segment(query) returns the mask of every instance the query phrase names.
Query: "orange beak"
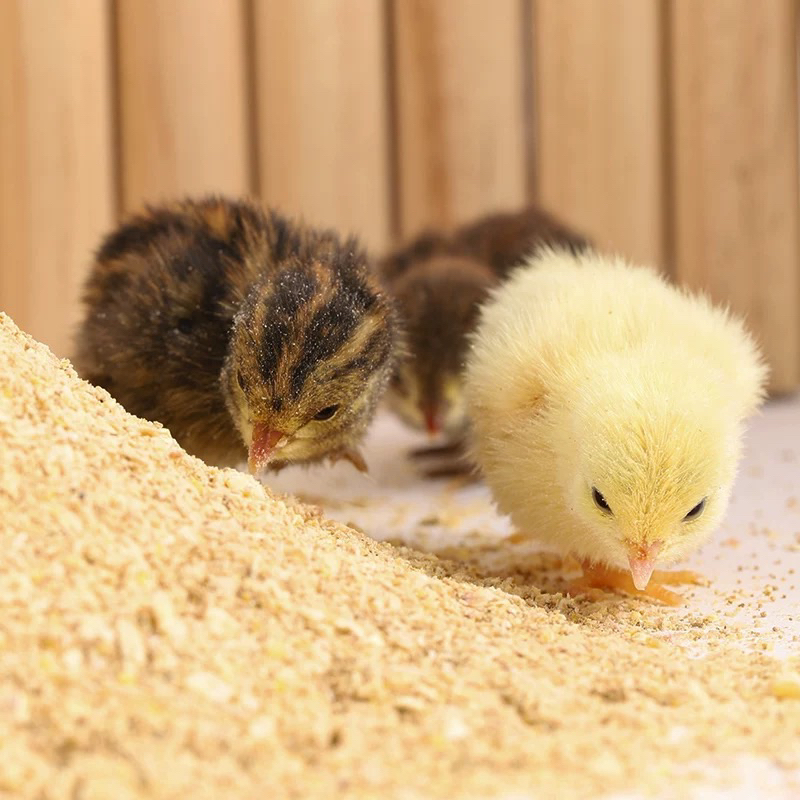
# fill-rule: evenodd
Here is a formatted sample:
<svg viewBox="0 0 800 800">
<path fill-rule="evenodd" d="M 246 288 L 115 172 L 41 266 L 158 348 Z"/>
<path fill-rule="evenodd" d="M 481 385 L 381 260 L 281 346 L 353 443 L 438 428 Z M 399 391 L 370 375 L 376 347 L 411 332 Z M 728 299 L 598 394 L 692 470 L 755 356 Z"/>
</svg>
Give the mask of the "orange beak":
<svg viewBox="0 0 800 800">
<path fill-rule="evenodd" d="M 629 558 L 630 570 L 633 582 L 637 590 L 643 591 L 647 587 L 655 567 L 656 560 L 659 554 L 662 544 L 661 542 L 655 542 L 646 547 L 642 546 L 632 548 L 629 552 Z"/>
<path fill-rule="evenodd" d="M 440 432 L 441 428 L 440 420 L 436 410 L 434 407 L 426 407 L 423 411 L 426 429 L 430 436 L 434 436 Z"/>
<path fill-rule="evenodd" d="M 286 438 L 286 434 L 281 431 L 272 430 L 266 425 L 262 423 L 255 423 L 248 455 L 248 466 L 252 474 L 257 474 L 268 464 L 282 439 Z"/>
</svg>

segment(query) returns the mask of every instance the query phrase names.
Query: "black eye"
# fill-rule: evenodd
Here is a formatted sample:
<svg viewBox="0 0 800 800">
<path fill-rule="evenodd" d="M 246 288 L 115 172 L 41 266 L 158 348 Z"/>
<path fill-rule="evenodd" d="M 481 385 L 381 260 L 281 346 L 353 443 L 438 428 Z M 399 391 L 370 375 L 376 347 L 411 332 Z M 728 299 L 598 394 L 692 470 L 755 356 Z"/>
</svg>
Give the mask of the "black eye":
<svg viewBox="0 0 800 800">
<path fill-rule="evenodd" d="M 187 334 L 191 332 L 193 327 L 192 320 L 187 318 L 181 318 L 177 320 L 176 327 L 179 332 L 183 334 Z"/>
<path fill-rule="evenodd" d="M 610 507 L 607 502 L 603 495 L 597 489 L 593 487 L 592 490 L 592 496 L 593 500 L 597 507 L 604 511 L 608 513 L 612 513 Z"/>
<path fill-rule="evenodd" d="M 245 389 L 245 382 L 241 371 L 237 371 L 237 381 L 240 388 L 244 391 Z"/>
<path fill-rule="evenodd" d="M 698 517 L 702 514 L 706 505 L 707 498 L 705 498 L 701 501 L 686 514 L 683 521 L 696 519 Z"/>
<path fill-rule="evenodd" d="M 313 419 L 319 421 L 324 421 L 329 420 L 335 416 L 339 409 L 339 405 L 332 405 L 322 409 L 315 415 Z"/>
</svg>

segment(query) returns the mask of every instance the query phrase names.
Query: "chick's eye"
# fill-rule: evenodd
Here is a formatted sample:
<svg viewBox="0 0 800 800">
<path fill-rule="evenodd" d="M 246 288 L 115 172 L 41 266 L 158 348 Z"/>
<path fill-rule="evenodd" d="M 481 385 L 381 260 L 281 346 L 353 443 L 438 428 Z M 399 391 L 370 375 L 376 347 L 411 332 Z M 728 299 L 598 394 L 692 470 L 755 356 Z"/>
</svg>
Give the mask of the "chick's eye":
<svg viewBox="0 0 800 800">
<path fill-rule="evenodd" d="M 237 371 L 237 381 L 240 388 L 244 391 L 245 387 L 245 384 L 243 376 L 241 371 Z"/>
<path fill-rule="evenodd" d="M 707 498 L 704 498 L 684 516 L 684 521 L 687 521 L 695 519 L 701 515 L 705 509 L 706 503 Z"/>
<path fill-rule="evenodd" d="M 335 416 L 339 409 L 339 405 L 332 405 L 322 409 L 314 415 L 313 419 L 317 421 L 326 421 L 331 419 Z"/>
<path fill-rule="evenodd" d="M 592 497 L 594 502 L 596 506 L 602 510 L 607 513 L 612 513 L 609 505 L 603 495 L 594 487 L 592 487 Z"/>
</svg>

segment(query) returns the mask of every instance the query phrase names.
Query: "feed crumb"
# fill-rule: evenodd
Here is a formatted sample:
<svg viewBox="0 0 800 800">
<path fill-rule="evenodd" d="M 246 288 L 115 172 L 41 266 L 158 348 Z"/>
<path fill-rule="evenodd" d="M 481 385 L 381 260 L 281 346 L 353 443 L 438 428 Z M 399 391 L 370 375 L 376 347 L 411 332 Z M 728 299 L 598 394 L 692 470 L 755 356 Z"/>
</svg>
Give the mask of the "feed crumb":
<svg viewBox="0 0 800 800">
<path fill-rule="evenodd" d="M 774 697 L 783 698 L 800 699 L 800 674 L 795 673 L 783 675 L 775 679 L 770 687 L 770 692 Z"/>
<path fill-rule="evenodd" d="M 268 796 L 310 799 L 396 797 L 412 800 L 554 797 L 572 799 L 640 793 L 688 796 L 697 785 L 723 787 L 754 759 L 787 771 L 798 767 L 800 677 L 763 649 L 773 642 L 726 619 L 726 606 L 673 610 L 619 596 L 571 598 L 559 557 L 536 552 L 524 536 L 486 547 L 458 548 L 464 562 L 375 541 L 293 498 L 277 496 L 244 473 L 214 469 L 185 454 L 163 428 L 130 416 L 105 393 L 78 380 L 68 362 L 58 360 L 0 315 L 0 542 L 2 546 L 0 644 L 0 792 L 4 796 L 58 800 L 76 797 L 230 799 Z"/>
<path fill-rule="evenodd" d="M 730 537 L 721 541 L 721 545 L 728 547 L 735 548 L 740 547 L 741 541 L 735 537 Z"/>
</svg>

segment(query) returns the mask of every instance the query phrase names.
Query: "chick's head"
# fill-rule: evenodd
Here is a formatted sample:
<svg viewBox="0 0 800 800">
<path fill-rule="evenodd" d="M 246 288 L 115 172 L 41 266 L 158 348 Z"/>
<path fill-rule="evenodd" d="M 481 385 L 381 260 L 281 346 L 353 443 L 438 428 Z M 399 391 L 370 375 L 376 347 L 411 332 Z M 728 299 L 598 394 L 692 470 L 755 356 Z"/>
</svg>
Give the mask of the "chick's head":
<svg viewBox="0 0 800 800">
<path fill-rule="evenodd" d="M 479 306 L 494 282 L 489 269 L 477 261 L 455 255 L 437 255 L 417 263 L 392 284 L 392 290 L 405 326 L 406 356 L 399 364 L 391 380 L 387 397 L 391 408 L 410 425 L 425 429 L 432 435 L 442 432 L 452 434 L 461 433 L 466 423 L 466 408 L 462 374 L 468 346 L 467 334 L 476 326 Z"/>
<path fill-rule="evenodd" d="M 699 383 L 693 383 L 691 371 L 684 369 L 678 382 L 676 372 L 659 365 L 661 371 L 649 373 L 634 359 L 600 367 L 613 369 L 614 380 L 584 383 L 582 392 L 564 407 L 569 424 L 553 428 L 567 437 L 557 444 L 559 475 L 568 508 L 579 518 L 582 540 L 576 550 L 592 559 L 629 567 L 636 587 L 645 589 L 657 561 L 671 562 L 695 549 L 714 529 L 727 507 L 739 453 L 742 432 L 740 415 L 718 393 L 708 391 L 708 376 L 698 376 Z"/>
<path fill-rule="evenodd" d="M 394 308 L 367 271 L 346 263 L 333 265 L 327 261 L 291 259 L 251 289 L 234 321 L 229 349 L 221 378 L 226 404 L 248 450 L 250 471 L 257 472 L 267 465 L 275 469 L 290 463 L 310 462 L 326 458 L 346 458 L 360 469 L 366 469 L 356 447 L 370 420 L 393 367 L 396 331 Z M 351 251 L 345 258 L 359 256 Z"/>
</svg>

